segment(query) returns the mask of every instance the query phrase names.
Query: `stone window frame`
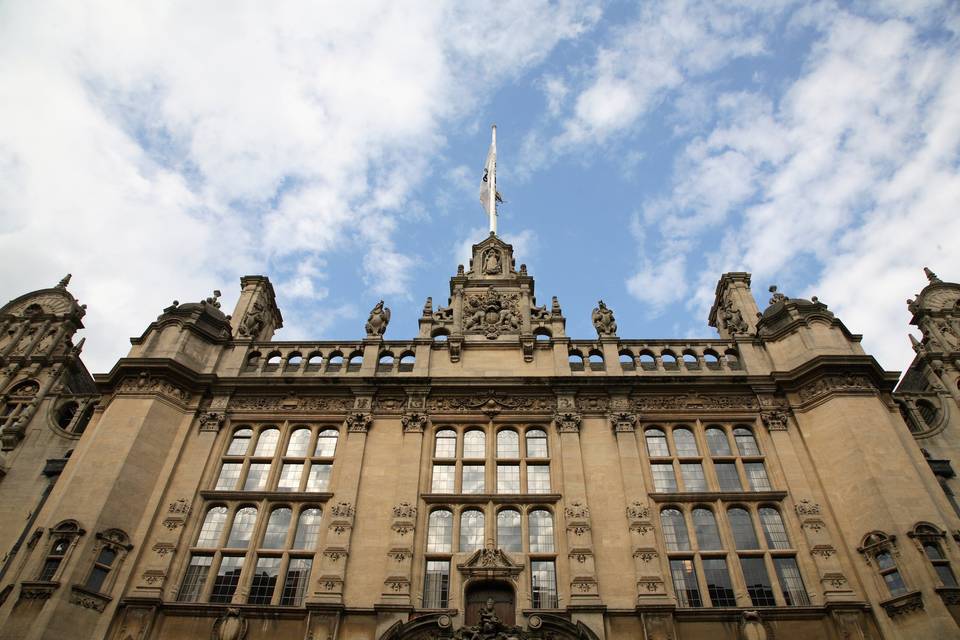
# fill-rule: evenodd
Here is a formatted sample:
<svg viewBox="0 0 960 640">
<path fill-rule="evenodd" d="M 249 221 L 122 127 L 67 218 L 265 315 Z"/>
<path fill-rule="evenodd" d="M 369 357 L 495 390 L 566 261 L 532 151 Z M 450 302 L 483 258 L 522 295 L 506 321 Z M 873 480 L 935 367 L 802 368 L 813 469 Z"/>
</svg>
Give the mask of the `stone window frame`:
<svg viewBox="0 0 960 640">
<path fill-rule="evenodd" d="M 36 400 L 40 393 L 42 386 L 38 380 L 31 378 L 26 378 L 11 384 L 3 395 L 4 403 L 0 413 L 0 431 L 7 429 L 12 426 L 28 406 Z"/>
<path fill-rule="evenodd" d="M 48 529 L 48 542 L 39 567 L 35 572 L 36 577 L 34 582 L 50 584 L 58 586 L 66 568 L 81 538 L 86 532 L 77 521 L 72 519 L 63 521 Z M 53 573 L 48 576 L 44 577 L 45 571 L 48 561 L 54 558 L 60 559 Z M 67 547 L 63 554 L 53 554 L 55 544 L 64 539 L 67 543 Z"/>
<path fill-rule="evenodd" d="M 280 421 L 246 421 L 233 423 L 229 429 L 225 429 L 218 464 L 208 485 L 212 491 L 223 492 L 302 494 L 329 493 L 334 482 L 337 454 L 342 446 L 344 436 L 343 425 L 331 421 L 319 420 L 312 421 L 284 420 Z M 311 433 L 306 456 L 288 456 L 287 451 L 292 433 L 303 428 L 309 429 Z M 245 490 L 244 487 L 248 477 L 251 464 L 270 464 L 265 485 L 262 489 Z M 278 488 L 284 464 L 302 464 L 298 488 L 294 490 Z M 329 466 L 327 486 L 319 492 L 308 492 L 307 487 L 312 467 L 323 465 Z M 263 432 L 270 429 L 278 429 L 280 434 L 272 455 L 255 455 L 257 445 Z M 319 435 L 326 431 L 336 431 L 337 443 L 333 456 L 315 456 Z M 236 482 L 232 488 L 216 489 L 224 464 L 241 464 L 240 472 Z M 249 429 L 253 432 L 248 442 L 246 451 L 242 454 L 230 454 L 229 450 L 235 434 L 243 429 Z"/>
<path fill-rule="evenodd" d="M 638 430 L 640 455 L 644 465 L 645 482 L 651 487 L 656 487 L 653 475 L 653 465 L 668 465 L 672 467 L 677 490 L 653 493 L 681 493 L 694 495 L 713 492 L 754 494 L 777 490 L 777 483 L 771 473 L 767 453 L 770 449 L 760 436 L 761 430 L 748 420 L 706 420 L 697 419 L 682 421 L 653 421 L 643 424 Z M 706 482 L 706 490 L 686 491 L 681 467 L 685 464 L 699 464 Z M 739 491 L 721 488 L 716 464 L 734 464 L 740 486 Z M 674 433 L 677 429 L 692 432 L 697 449 L 697 455 L 678 455 Z M 725 435 L 730 455 L 713 455 L 706 436 L 707 429 L 721 429 Z M 651 456 L 647 444 L 646 432 L 655 430 L 663 433 L 666 438 L 669 455 Z M 733 434 L 735 429 L 746 429 L 750 431 L 757 446 L 758 454 L 742 455 Z M 753 463 L 762 464 L 770 489 L 751 489 L 750 478 L 745 465 Z"/>
<path fill-rule="evenodd" d="M 926 521 L 920 521 L 906 534 L 914 543 L 916 548 L 926 561 L 926 565 L 929 569 L 932 579 L 937 583 L 938 587 L 954 589 L 960 587 L 958 582 L 957 573 L 952 564 L 952 554 L 947 543 L 947 536 L 945 531 L 934 524 Z M 937 567 L 945 567 L 949 575 L 953 575 L 953 584 L 945 584 Z M 939 553 L 940 559 L 931 558 L 927 552 L 926 545 L 934 545 Z"/>
<path fill-rule="evenodd" d="M 738 607 L 755 607 L 748 593 L 740 562 L 741 558 L 761 558 L 773 591 L 776 607 L 791 608 L 809 606 L 817 581 L 808 579 L 813 573 L 801 560 L 804 549 L 797 545 L 798 537 L 787 525 L 789 514 L 781 503 L 770 501 L 753 502 L 721 499 L 705 500 L 696 498 L 686 501 L 671 500 L 657 504 L 656 518 L 658 534 L 665 552 L 668 577 L 668 590 L 679 608 L 714 608 L 707 583 L 707 578 L 703 563 L 705 559 L 725 559 L 728 575 Z M 670 560 L 692 560 L 701 602 L 701 607 L 687 607 L 680 604 L 680 599 L 675 592 L 670 565 Z M 796 563 L 806 592 L 806 601 L 788 606 L 775 562 L 779 558 L 792 558 Z M 682 515 L 689 545 L 688 549 L 668 549 L 663 538 L 663 531 L 660 523 L 661 513 L 669 509 L 678 510 Z M 737 549 L 727 512 L 734 507 L 748 511 L 758 547 L 754 549 Z M 768 544 L 759 513 L 762 508 L 775 508 L 783 521 L 790 547 L 774 548 Z M 719 534 L 720 549 L 703 549 L 696 533 L 693 510 L 704 509 L 711 511 Z"/>
<path fill-rule="evenodd" d="M 299 605 L 281 605 L 286 577 L 292 560 L 304 558 L 311 560 L 311 570 L 305 581 L 309 583 L 314 572 L 320 570 L 315 558 L 321 550 L 319 533 L 312 549 L 297 549 L 293 547 L 301 516 L 307 509 L 320 509 L 320 519 L 318 528 L 321 533 L 327 521 L 326 498 L 317 500 L 312 494 L 285 500 L 265 498 L 256 501 L 247 499 L 224 500 L 214 499 L 203 505 L 202 515 L 190 532 L 190 544 L 177 570 L 179 578 L 171 589 L 170 600 L 180 602 L 209 603 L 216 579 L 223 557 L 243 557 L 243 565 L 231 603 L 248 605 L 249 594 L 258 560 L 262 557 L 275 557 L 281 560 L 270 604 L 259 604 L 254 606 L 289 606 L 301 608 L 305 605 L 302 601 Z M 211 557 L 203 587 L 195 600 L 179 600 L 191 559 L 196 556 Z M 256 507 L 257 515 L 247 547 L 226 547 L 237 511 L 248 507 Z M 291 509 L 291 517 L 284 543 L 281 548 L 268 548 L 263 545 L 268 524 L 274 511 L 283 508 Z M 204 523 L 210 510 L 219 507 L 227 507 L 227 516 L 215 546 L 198 546 L 199 538 Z"/>
<path fill-rule="evenodd" d="M 911 582 L 898 561 L 900 554 L 897 543 L 897 536 L 889 534 L 879 530 L 875 530 L 868 533 L 862 538 L 861 543 L 857 550 L 864 558 L 866 563 L 874 569 L 875 582 L 882 601 L 893 600 L 909 595 L 915 591 L 911 586 Z M 890 588 L 885 576 L 895 574 L 899 576 L 904 590 L 900 593 L 893 593 Z M 879 555 L 884 553 L 888 554 L 893 565 L 885 568 L 881 567 L 877 559 Z"/>
<path fill-rule="evenodd" d="M 58 399 L 53 408 L 49 413 L 49 423 L 57 433 L 77 439 L 84 433 L 92 418 L 98 404 L 98 396 L 90 395 L 70 395 Z M 60 426 L 59 421 L 59 416 L 64 407 L 71 403 L 77 404 L 77 408 L 66 426 Z"/>
<path fill-rule="evenodd" d="M 92 561 L 89 569 L 84 577 L 82 584 L 76 585 L 89 592 L 107 596 L 111 593 L 116 583 L 119 571 L 127 555 L 133 548 L 128 535 L 120 529 L 111 528 L 94 534 L 97 541 L 92 551 Z M 99 589 L 93 590 L 89 585 L 90 580 L 98 567 L 106 569 L 106 576 Z M 104 565 L 98 560 L 103 549 L 110 549 L 116 554 L 112 562 L 108 565 Z"/>
<path fill-rule="evenodd" d="M 557 485 L 556 459 L 553 453 L 558 445 L 554 439 L 547 421 L 512 422 L 454 424 L 447 422 L 434 424 L 429 441 L 430 460 L 429 473 L 426 484 L 432 491 L 434 470 L 439 466 L 453 466 L 454 486 L 451 495 L 465 495 L 482 497 L 523 495 L 528 496 L 552 495 Z M 520 492 L 499 493 L 497 485 L 497 470 L 499 465 L 518 466 Z M 478 466 L 482 463 L 484 467 L 484 492 L 463 493 L 463 466 Z M 468 431 L 481 431 L 484 435 L 486 454 L 484 458 L 464 458 L 465 438 Z M 513 430 L 517 435 L 518 457 L 497 457 L 498 435 L 504 430 Z M 530 492 L 528 468 L 532 466 L 542 466 L 549 470 L 550 484 L 547 491 L 534 493 Z M 527 448 L 527 434 L 530 430 L 542 432 L 546 435 L 547 457 L 529 456 Z M 455 433 L 455 456 L 437 456 L 437 435 L 448 430 Z"/>
</svg>

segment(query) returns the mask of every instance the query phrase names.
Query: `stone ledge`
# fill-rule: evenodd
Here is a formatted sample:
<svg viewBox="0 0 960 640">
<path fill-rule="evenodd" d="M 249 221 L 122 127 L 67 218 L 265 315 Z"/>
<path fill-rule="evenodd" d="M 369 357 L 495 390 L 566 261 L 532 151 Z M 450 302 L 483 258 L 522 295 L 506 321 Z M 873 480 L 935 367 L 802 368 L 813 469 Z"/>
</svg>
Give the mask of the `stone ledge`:
<svg viewBox="0 0 960 640">
<path fill-rule="evenodd" d="M 889 617 L 893 618 L 897 616 L 925 609 L 920 591 L 912 591 L 902 595 L 882 601 L 879 604 L 887 613 Z"/>
</svg>

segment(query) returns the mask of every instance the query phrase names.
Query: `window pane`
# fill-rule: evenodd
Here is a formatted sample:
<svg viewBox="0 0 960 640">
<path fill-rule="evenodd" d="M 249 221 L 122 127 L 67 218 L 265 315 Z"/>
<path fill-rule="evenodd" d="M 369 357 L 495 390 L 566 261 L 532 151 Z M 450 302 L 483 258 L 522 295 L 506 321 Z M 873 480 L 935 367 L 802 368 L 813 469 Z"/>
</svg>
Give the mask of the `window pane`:
<svg viewBox="0 0 960 640">
<path fill-rule="evenodd" d="M 539 429 L 528 429 L 525 435 L 526 439 L 527 458 L 544 458 L 548 457 L 548 451 L 547 434 L 543 431 Z"/>
<path fill-rule="evenodd" d="M 279 604 L 282 606 L 302 606 L 308 582 L 312 564 L 312 560 L 308 558 L 292 558 L 289 562 L 282 592 Z"/>
<path fill-rule="evenodd" d="M 554 532 L 552 514 L 545 510 L 538 509 L 533 511 L 529 515 L 529 535 L 530 553 L 549 553 L 554 551 Z"/>
<path fill-rule="evenodd" d="M 517 432 L 512 430 L 502 430 L 497 433 L 497 458 L 519 458 L 519 438 Z"/>
<path fill-rule="evenodd" d="M 311 463 L 306 489 L 307 492 L 326 492 L 329 488 L 329 484 L 331 473 L 332 465 L 321 463 Z"/>
<path fill-rule="evenodd" d="M 311 437 L 311 433 L 310 429 L 300 428 L 292 431 L 286 452 L 286 456 L 306 457 L 309 450 L 309 442 Z"/>
<path fill-rule="evenodd" d="M 895 568 L 896 566 L 889 552 L 883 551 L 876 554 L 875 556 L 879 569 L 883 570 Z"/>
<path fill-rule="evenodd" d="M 110 567 L 117 556 L 117 552 L 113 549 L 109 547 L 103 547 L 100 551 L 95 563 L 103 565 L 106 567 Z"/>
<path fill-rule="evenodd" d="M 212 589 L 210 597 L 210 602 L 215 603 L 228 603 L 230 602 L 238 584 L 244 561 L 244 556 L 224 556 L 221 561 Z"/>
<path fill-rule="evenodd" d="M 104 582 L 110 570 L 95 564 L 84 586 L 88 590 L 94 592 L 100 592 Z"/>
<path fill-rule="evenodd" d="M 245 491 L 261 491 L 265 489 L 270 467 L 270 463 L 252 463 L 249 467 L 247 477 L 243 489 Z"/>
<path fill-rule="evenodd" d="M 658 492 L 673 492 L 677 491 L 677 484 L 672 464 L 651 464 L 655 490 Z"/>
<path fill-rule="evenodd" d="M 646 443 L 648 454 L 652 457 L 665 457 L 670 455 L 665 433 L 658 429 L 648 429 L 645 433 Z"/>
<path fill-rule="evenodd" d="M 254 452 L 254 456 L 270 457 L 274 455 L 279 438 L 280 433 L 278 429 L 266 429 L 261 432 Z"/>
<path fill-rule="evenodd" d="M 900 595 L 907 592 L 906 587 L 898 570 L 893 570 L 884 574 L 883 577 L 892 596 Z"/>
<path fill-rule="evenodd" d="M 245 455 L 248 450 L 250 441 L 253 433 L 251 429 L 239 429 L 235 432 L 228 449 L 226 455 Z"/>
<path fill-rule="evenodd" d="M 461 513 L 460 534 L 460 552 L 467 552 L 475 551 L 484 547 L 485 532 L 484 525 L 484 516 L 483 512 L 476 510 L 468 510 Z"/>
<path fill-rule="evenodd" d="M 683 607 L 699 607 L 703 606 L 697 581 L 696 573 L 693 561 L 688 559 L 684 560 L 675 559 L 670 561 L 670 565 L 674 589 L 676 593 L 678 606 Z"/>
<path fill-rule="evenodd" d="M 742 557 L 740 561 L 748 593 L 754 606 L 775 606 L 775 600 L 770 580 L 762 557 Z"/>
<path fill-rule="evenodd" d="M 764 467 L 763 463 L 757 462 L 749 463 L 744 463 L 744 468 L 750 486 L 753 491 L 768 491 L 773 490 L 771 486 Z"/>
<path fill-rule="evenodd" d="M 548 608 L 549 609 L 558 608 L 555 565 L 554 561 L 538 561 L 531 561 L 532 607 L 536 609 Z"/>
<path fill-rule="evenodd" d="M 527 465 L 527 472 L 528 493 L 539 494 L 543 494 L 550 493 L 551 489 L 550 476 L 550 468 L 546 465 Z"/>
<path fill-rule="evenodd" d="M 790 543 L 786 533 L 783 521 L 778 511 L 769 507 L 764 507 L 759 510 L 761 523 L 766 541 L 769 548 L 774 549 L 785 549 L 790 548 Z"/>
<path fill-rule="evenodd" d="M 680 467 L 684 485 L 684 491 L 689 492 L 698 492 L 707 490 L 705 478 L 701 463 L 681 463 Z"/>
<path fill-rule="evenodd" d="M 456 457 L 456 432 L 452 430 L 446 429 L 437 432 L 435 442 L 435 450 L 434 454 L 436 458 L 452 458 Z"/>
<path fill-rule="evenodd" d="M 728 456 L 732 454 L 726 432 L 720 428 L 708 428 L 706 431 L 706 438 L 711 455 L 716 456 Z"/>
<path fill-rule="evenodd" d="M 429 517 L 427 551 L 435 553 L 448 553 L 452 551 L 452 512 L 445 510 L 438 510 L 432 512 Z"/>
<path fill-rule="evenodd" d="M 516 494 L 520 493 L 520 481 L 519 466 L 515 465 L 497 465 L 497 492 L 500 494 Z"/>
<path fill-rule="evenodd" d="M 734 436 L 739 452 L 741 456 L 754 456 L 761 455 L 753 434 L 749 429 L 743 428 L 736 428 L 734 431 Z"/>
<path fill-rule="evenodd" d="M 275 589 L 280 567 L 281 558 L 277 557 L 260 557 L 257 562 L 251 584 L 248 599 L 248 604 L 258 604 L 265 605 L 270 604 Z"/>
<path fill-rule="evenodd" d="M 735 463 L 715 463 L 714 467 L 716 471 L 719 485 L 722 491 L 741 491 L 742 487 Z"/>
<path fill-rule="evenodd" d="M 196 543 L 197 547 L 218 547 L 226 521 L 228 508 L 222 507 L 213 507 L 208 511 Z"/>
<path fill-rule="evenodd" d="M 48 558 L 45 562 L 43 566 L 38 579 L 41 581 L 45 581 L 52 580 L 62 560 L 62 557 L 58 557 L 54 558 Z"/>
<path fill-rule="evenodd" d="M 450 565 L 449 561 L 441 561 L 431 560 L 426 562 L 426 568 L 424 584 L 424 595 L 423 600 L 425 608 L 446 608 L 448 603 L 449 585 L 449 569 Z"/>
<path fill-rule="evenodd" d="M 206 555 L 194 555 L 191 559 L 178 594 L 177 600 L 181 602 L 196 602 L 199 598 L 204 588 L 212 561 L 212 556 Z"/>
<path fill-rule="evenodd" d="M 740 508 L 730 508 L 727 513 L 735 543 L 736 549 L 758 549 L 759 545 L 749 512 Z"/>
<path fill-rule="evenodd" d="M 432 484 L 431 489 L 433 493 L 454 493 L 454 477 L 455 467 L 452 465 L 433 465 L 433 471 Z"/>
<path fill-rule="evenodd" d="M 713 607 L 732 607 L 737 605 L 725 558 L 704 558 L 702 561 L 708 592 Z"/>
<path fill-rule="evenodd" d="M 480 430 L 471 430 L 466 432 L 464 439 L 464 447 L 463 458 L 486 458 L 485 441 L 485 433 Z"/>
<path fill-rule="evenodd" d="M 282 466 L 277 488 L 278 491 L 298 491 L 304 465 L 301 463 L 287 463 Z"/>
<path fill-rule="evenodd" d="M 943 560 L 944 557 L 938 543 L 928 541 L 922 543 L 923 548 L 925 553 L 930 560 Z"/>
<path fill-rule="evenodd" d="M 462 489 L 462 493 L 467 494 L 479 494 L 484 493 L 485 487 L 485 465 L 463 465 Z"/>
<path fill-rule="evenodd" d="M 522 551 L 522 544 L 520 515 L 517 511 L 511 510 L 503 510 L 498 513 L 497 518 L 497 539 L 498 545 L 502 550 L 516 552 Z"/>
<path fill-rule="evenodd" d="M 958 583 L 955 576 L 948 563 L 939 563 L 934 565 L 934 568 L 942 584 L 949 587 L 956 587 Z"/>
<path fill-rule="evenodd" d="M 794 558 L 774 558 L 774 563 L 780 584 L 782 593 L 785 601 L 788 606 L 805 606 L 810 604 L 809 598 L 804 586 L 800 571 Z"/>
<path fill-rule="evenodd" d="M 277 508 L 272 511 L 268 523 L 263 539 L 262 548 L 273 549 L 280 549 L 284 547 L 292 518 L 292 510 L 288 508 Z"/>
<path fill-rule="evenodd" d="M 336 450 L 338 438 L 338 431 L 333 429 L 327 429 L 320 432 L 317 443 L 314 455 L 318 457 L 330 457 L 334 456 Z"/>
<path fill-rule="evenodd" d="M 221 468 L 221 471 L 217 481 L 216 490 L 235 490 L 239 479 L 242 467 L 241 463 L 224 463 Z"/>
<path fill-rule="evenodd" d="M 256 522 L 257 513 L 257 509 L 253 507 L 246 507 L 237 511 L 234 517 L 233 525 L 230 532 L 227 543 L 227 547 L 232 548 L 242 548 L 248 546 L 252 532 Z"/>
<path fill-rule="evenodd" d="M 294 549 L 311 550 L 315 547 L 317 540 L 319 536 L 322 513 L 320 509 L 316 508 L 308 508 L 301 512 L 299 518 L 293 546 Z"/>
<path fill-rule="evenodd" d="M 677 456 L 698 456 L 699 452 L 697 446 L 693 433 L 687 429 L 673 429 L 674 444 L 676 449 Z"/>
<path fill-rule="evenodd" d="M 700 550 L 718 550 L 722 548 L 722 545 L 718 529 L 713 512 L 707 509 L 699 508 L 693 510 L 692 514 L 696 537 Z"/>
<path fill-rule="evenodd" d="M 685 550 L 690 550 L 690 543 L 685 521 L 683 515 L 678 509 L 668 509 L 661 510 L 661 522 L 664 539 L 667 549 L 672 551 Z"/>
</svg>

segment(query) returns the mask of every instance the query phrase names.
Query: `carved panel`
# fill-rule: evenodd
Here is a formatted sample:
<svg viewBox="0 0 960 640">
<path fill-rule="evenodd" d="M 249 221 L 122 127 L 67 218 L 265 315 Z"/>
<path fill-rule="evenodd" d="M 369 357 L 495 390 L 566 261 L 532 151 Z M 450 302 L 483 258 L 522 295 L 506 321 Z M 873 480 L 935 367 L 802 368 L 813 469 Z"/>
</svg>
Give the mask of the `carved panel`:
<svg viewBox="0 0 960 640">
<path fill-rule="evenodd" d="M 552 411 L 555 400 L 546 396 L 512 395 L 502 394 L 492 390 L 467 395 L 431 396 L 427 402 L 429 412 L 472 412 L 477 411 L 489 414 L 495 414 L 505 410 L 509 411 L 546 413 Z"/>
<path fill-rule="evenodd" d="M 464 296 L 463 325 L 463 332 L 470 334 L 480 333 L 491 339 L 497 338 L 500 334 L 519 333 L 521 325 L 521 316 L 519 312 L 520 293 L 513 293 L 501 292 L 492 287 L 481 294 L 468 294 Z"/>
<path fill-rule="evenodd" d="M 229 406 L 232 411 L 277 412 L 343 413 L 353 408 L 354 402 L 353 397 L 331 397 L 261 396 L 240 396 L 232 399 Z"/>
<path fill-rule="evenodd" d="M 798 393 L 801 400 L 806 401 L 822 397 L 833 393 L 844 392 L 874 392 L 875 387 L 868 377 L 861 375 L 841 374 L 824 376 L 806 384 L 799 389 Z"/>
<path fill-rule="evenodd" d="M 633 397 L 633 409 L 641 411 L 687 411 L 746 410 L 757 409 L 759 405 L 756 396 L 752 394 L 722 394 L 712 395 L 697 393 L 686 393 L 684 394 L 654 395 L 638 395 Z"/>
<path fill-rule="evenodd" d="M 138 376 L 125 378 L 121 381 L 116 390 L 116 394 L 143 394 L 160 395 L 181 403 L 189 401 L 191 393 L 162 378 L 142 373 Z"/>
</svg>

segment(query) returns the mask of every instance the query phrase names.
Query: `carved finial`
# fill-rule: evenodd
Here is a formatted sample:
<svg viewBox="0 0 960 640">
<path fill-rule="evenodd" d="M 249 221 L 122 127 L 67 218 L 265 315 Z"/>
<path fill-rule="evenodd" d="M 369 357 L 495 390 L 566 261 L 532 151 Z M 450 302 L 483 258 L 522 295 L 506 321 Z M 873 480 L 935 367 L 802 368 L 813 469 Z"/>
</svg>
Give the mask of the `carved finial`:
<svg viewBox="0 0 960 640">
<path fill-rule="evenodd" d="M 213 290 L 213 296 L 205 299 L 204 303 L 212 306 L 219 309 L 221 305 L 218 298 L 222 295 L 220 290 Z"/>
<path fill-rule="evenodd" d="M 772 296 L 769 302 L 770 306 L 778 303 L 787 301 L 789 299 L 783 294 L 778 292 L 778 285 L 771 285 L 768 289 Z"/>
<path fill-rule="evenodd" d="M 924 267 L 924 272 L 928 280 L 932 284 L 937 283 L 941 283 L 942 281 L 938 276 L 927 267 Z"/>
<path fill-rule="evenodd" d="M 422 313 L 423 317 L 431 317 L 433 312 L 432 297 L 427 297 L 423 307 L 423 311 Z"/>
<path fill-rule="evenodd" d="M 459 264 L 457 268 L 457 275 L 464 275 L 464 265 L 460 264 Z"/>
<path fill-rule="evenodd" d="M 520 274 L 523 275 L 527 275 L 527 265 L 523 262 L 520 266 Z"/>
<path fill-rule="evenodd" d="M 55 288 L 66 289 L 71 279 L 72 274 L 68 273 L 64 278 L 62 278 L 56 286 Z"/>
<path fill-rule="evenodd" d="M 552 315 L 556 316 L 560 316 L 562 313 L 560 305 L 557 296 L 553 296 L 552 299 L 551 311 Z"/>
</svg>

